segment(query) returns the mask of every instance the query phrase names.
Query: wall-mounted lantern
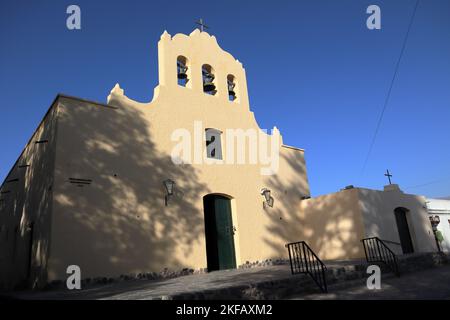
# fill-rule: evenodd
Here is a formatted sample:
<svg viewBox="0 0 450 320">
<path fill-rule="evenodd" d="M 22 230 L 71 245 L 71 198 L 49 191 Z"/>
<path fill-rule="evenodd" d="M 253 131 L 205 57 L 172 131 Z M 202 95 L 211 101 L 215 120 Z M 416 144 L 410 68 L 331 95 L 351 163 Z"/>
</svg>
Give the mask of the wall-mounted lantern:
<svg viewBox="0 0 450 320">
<path fill-rule="evenodd" d="M 270 207 L 273 207 L 274 200 L 272 196 L 271 195 L 271 191 L 269 189 L 265 188 L 261 189 L 261 190 L 260 194 L 264 196 L 265 200 L 263 203 L 263 208 L 266 208 L 266 205 Z"/>
<path fill-rule="evenodd" d="M 174 187 L 175 183 L 174 181 L 170 179 L 167 179 L 163 181 L 166 191 L 165 200 L 165 204 L 167 207 L 168 203 L 169 197 L 173 195 Z"/>
<path fill-rule="evenodd" d="M 437 227 L 440 222 L 440 217 L 437 215 L 433 216 L 429 216 L 430 221 L 432 226 L 432 228 L 434 235 L 437 247 L 439 252 L 441 252 L 440 242 L 437 235 L 438 231 Z"/>
<path fill-rule="evenodd" d="M 430 216 L 429 218 L 432 225 L 433 230 L 437 230 L 437 226 L 440 222 L 440 217 L 437 215 L 433 216 Z"/>
</svg>

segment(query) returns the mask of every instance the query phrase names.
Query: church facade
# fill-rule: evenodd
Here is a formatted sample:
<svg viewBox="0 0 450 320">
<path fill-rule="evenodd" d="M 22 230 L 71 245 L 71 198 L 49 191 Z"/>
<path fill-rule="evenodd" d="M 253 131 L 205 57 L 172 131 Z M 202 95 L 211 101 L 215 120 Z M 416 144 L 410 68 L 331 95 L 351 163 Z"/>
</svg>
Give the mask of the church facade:
<svg viewBox="0 0 450 320">
<path fill-rule="evenodd" d="M 287 258 L 286 243 L 305 240 L 326 259 L 363 258 L 360 239 L 368 235 L 368 227 L 359 208 L 364 201 L 362 197 L 352 198 L 352 191 L 325 204 L 323 198 L 311 200 L 303 149 L 284 145 L 282 137 L 276 126 L 269 132 L 259 128 L 249 104 L 245 71 L 241 63 L 219 47 L 214 36 L 195 30 L 190 35 L 178 34 L 172 37 L 165 31 L 158 44 L 159 82 L 151 102 L 143 103 L 130 99 L 118 84 L 114 87 L 105 104 L 59 94 L 1 186 L 0 209 L 0 285 L 6 289 L 20 285 L 40 287 L 53 280 L 65 280 L 68 265 L 80 266 L 82 278 L 113 277 L 125 274 L 186 268 L 214 270 L 235 268 L 246 263 L 276 258 Z M 412 216 L 420 219 L 419 242 L 426 241 L 427 226 L 420 212 Z M 433 251 L 432 246 L 418 246 L 419 251 Z M 379 210 L 378 215 L 395 213 Z M 383 225 L 376 218 L 372 224 Z M 402 203 L 411 210 L 417 207 Z"/>
<path fill-rule="evenodd" d="M 172 37 L 165 31 L 158 44 L 160 82 L 150 103 L 140 103 L 129 99 L 117 84 L 111 92 L 107 105 L 59 94 L 2 186 L 2 219 L 3 233 L 2 282 L 14 285 L 23 281 L 36 285 L 67 277 L 66 270 L 69 265 L 79 265 L 83 277 L 108 276 L 179 268 L 210 269 L 234 268 L 249 261 L 284 256 L 284 243 L 297 237 L 277 231 L 285 222 L 286 214 L 309 194 L 303 149 L 285 146 L 277 128 L 267 132 L 260 129 L 249 107 L 245 71 L 241 63 L 219 47 L 215 37 L 195 29 L 189 36 L 181 34 Z M 215 149 L 210 150 L 206 144 L 216 139 Z"/>
</svg>

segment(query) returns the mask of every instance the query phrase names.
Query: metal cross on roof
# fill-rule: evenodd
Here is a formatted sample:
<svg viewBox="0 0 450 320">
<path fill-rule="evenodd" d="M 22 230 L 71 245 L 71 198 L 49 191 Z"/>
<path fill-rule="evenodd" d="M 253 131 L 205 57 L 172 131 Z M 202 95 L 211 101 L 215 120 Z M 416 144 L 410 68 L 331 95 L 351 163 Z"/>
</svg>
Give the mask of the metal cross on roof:
<svg viewBox="0 0 450 320">
<path fill-rule="evenodd" d="M 390 184 L 392 184 L 391 181 L 392 174 L 389 173 L 389 170 L 386 170 L 386 173 L 384 175 L 388 177 L 389 183 Z"/>
<path fill-rule="evenodd" d="M 206 25 L 204 23 L 202 18 L 200 18 L 199 21 L 194 22 L 200 26 L 200 31 L 203 32 L 205 28 L 206 29 L 208 29 L 210 28 Z"/>
</svg>

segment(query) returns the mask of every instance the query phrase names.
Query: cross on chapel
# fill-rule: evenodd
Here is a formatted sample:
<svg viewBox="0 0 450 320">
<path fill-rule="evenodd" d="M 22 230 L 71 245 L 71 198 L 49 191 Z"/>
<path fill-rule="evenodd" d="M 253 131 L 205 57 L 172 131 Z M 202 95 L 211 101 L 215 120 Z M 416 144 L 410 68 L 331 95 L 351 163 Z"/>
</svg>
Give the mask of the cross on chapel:
<svg viewBox="0 0 450 320">
<path fill-rule="evenodd" d="M 202 18 L 200 18 L 198 22 L 197 20 L 195 23 L 200 26 L 200 31 L 202 32 L 205 30 L 203 29 L 208 29 L 210 28 L 206 25 L 204 23 Z"/>
<path fill-rule="evenodd" d="M 389 184 L 392 184 L 391 181 L 392 174 L 390 174 L 388 169 L 387 169 L 385 174 L 384 174 L 387 178 L 388 176 Z"/>
</svg>

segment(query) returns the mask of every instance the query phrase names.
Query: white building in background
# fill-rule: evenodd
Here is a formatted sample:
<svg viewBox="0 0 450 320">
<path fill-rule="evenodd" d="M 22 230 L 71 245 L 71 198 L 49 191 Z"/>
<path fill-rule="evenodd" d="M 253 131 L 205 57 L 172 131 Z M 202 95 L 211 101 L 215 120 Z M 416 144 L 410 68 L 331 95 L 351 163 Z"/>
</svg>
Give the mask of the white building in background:
<svg viewBox="0 0 450 320">
<path fill-rule="evenodd" d="M 450 200 L 436 199 L 427 199 L 427 205 L 429 214 L 433 216 L 438 215 L 440 219 L 438 226 L 437 224 L 437 229 L 443 234 L 444 240 L 440 243 L 441 249 L 445 252 L 450 252 Z"/>
</svg>

